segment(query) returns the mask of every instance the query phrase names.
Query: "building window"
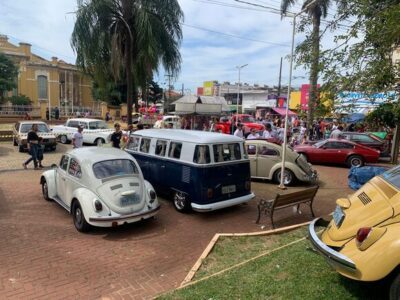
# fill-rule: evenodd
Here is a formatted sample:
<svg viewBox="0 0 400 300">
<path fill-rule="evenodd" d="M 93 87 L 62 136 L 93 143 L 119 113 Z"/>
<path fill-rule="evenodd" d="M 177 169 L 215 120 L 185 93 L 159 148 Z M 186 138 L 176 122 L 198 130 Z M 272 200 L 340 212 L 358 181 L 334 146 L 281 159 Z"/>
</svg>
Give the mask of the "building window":
<svg viewBox="0 0 400 300">
<path fill-rule="evenodd" d="M 43 75 L 39 75 L 37 78 L 38 86 L 38 98 L 41 99 L 46 99 L 48 98 L 47 87 L 47 77 Z"/>
</svg>

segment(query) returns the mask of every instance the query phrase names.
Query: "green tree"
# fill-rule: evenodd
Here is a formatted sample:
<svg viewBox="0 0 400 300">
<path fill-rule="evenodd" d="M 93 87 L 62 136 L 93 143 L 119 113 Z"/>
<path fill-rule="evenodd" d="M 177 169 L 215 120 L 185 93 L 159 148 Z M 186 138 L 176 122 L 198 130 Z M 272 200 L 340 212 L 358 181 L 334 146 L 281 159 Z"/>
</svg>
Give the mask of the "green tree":
<svg viewBox="0 0 400 300">
<path fill-rule="evenodd" d="M 5 54 L 1 53 L 0 54 L 0 103 L 4 102 L 6 92 L 12 90 L 12 89 L 17 87 L 16 80 L 18 73 L 18 69 L 15 65 L 12 60 L 8 58 Z"/>
<path fill-rule="evenodd" d="M 24 95 L 21 95 L 17 96 L 13 96 L 7 99 L 14 105 L 31 105 L 32 103 L 31 99 L 28 97 Z"/>
<path fill-rule="evenodd" d="M 320 69 L 320 33 L 321 19 L 327 16 L 329 7 L 332 2 L 331 0 L 319 0 L 312 2 L 315 0 L 303 0 L 302 9 L 306 9 L 306 12 L 312 20 L 312 30 L 311 34 L 302 45 L 301 47 L 298 47 L 296 52 L 303 50 L 303 54 L 299 56 L 304 59 L 300 62 L 310 66 L 310 86 L 307 116 L 307 128 L 310 128 L 314 118 L 315 106 L 318 100 L 319 95 L 318 88 L 318 80 Z M 298 2 L 295 0 L 281 0 L 281 10 L 282 14 L 287 13 L 288 9 Z M 304 23 L 299 29 L 304 32 Z"/>
<path fill-rule="evenodd" d="M 78 2 L 77 18 L 72 35 L 72 46 L 77 54 L 77 64 L 96 78 L 99 83 L 105 82 L 107 75 L 111 73 L 113 78 L 117 81 L 121 78 L 126 82 L 127 91 L 128 123 L 132 123 L 132 103 L 137 107 L 138 86 L 145 85 L 149 77 L 162 65 L 167 72 L 176 76 L 180 70 L 181 58 L 179 48 L 182 38 L 181 22 L 183 18 L 183 13 L 177 0 L 88 0 Z"/>
</svg>

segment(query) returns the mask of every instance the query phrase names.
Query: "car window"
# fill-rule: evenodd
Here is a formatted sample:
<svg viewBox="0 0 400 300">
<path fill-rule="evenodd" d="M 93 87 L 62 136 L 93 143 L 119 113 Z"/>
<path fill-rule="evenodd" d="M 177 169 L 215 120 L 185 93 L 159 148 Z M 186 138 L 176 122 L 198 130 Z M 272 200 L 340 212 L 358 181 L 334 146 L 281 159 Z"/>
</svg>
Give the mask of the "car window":
<svg viewBox="0 0 400 300">
<path fill-rule="evenodd" d="M 81 168 L 79 164 L 76 160 L 72 158 L 70 161 L 69 167 L 68 170 L 68 174 L 70 174 L 72 176 L 79 178 L 81 178 L 82 174 L 81 172 Z"/>
<path fill-rule="evenodd" d="M 167 141 L 163 140 L 157 140 L 156 144 L 155 155 L 161 156 L 165 156 L 166 153 Z"/>
<path fill-rule="evenodd" d="M 140 152 L 147 153 L 149 152 L 150 148 L 150 142 L 151 140 L 146 138 L 142 138 L 140 145 Z"/>
<path fill-rule="evenodd" d="M 257 153 L 257 146 L 252 144 L 247 144 L 246 147 L 248 156 L 249 155 L 256 155 Z"/>
<path fill-rule="evenodd" d="M 68 162 L 69 158 L 67 155 L 63 155 L 60 161 L 60 165 L 59 165 L 61 169 L 64 169 L 62 170 L 67 171 Z"/>
<path fill-rule="evenodd" d="M 28 133 L 32 128 L 33 123 L 29 123 L 27 124 L 22 124 L 20 130 L 21 133 Z M 37 124 L 38 128 L 38 133 L 46 133 L 51 132 L 46 124 Z"/>
<path fill-rule="evenodd" d="M 72 127 L 77 128 L 79 125 L 78 121 L 69 121 L 67 126 L 70 127 Z"/>
<path fill-rule="evenodd" d="M 323 148 L 328 149 L 337 149 L 337 145 L 336 142 L 328 142 L 324 144 L 323 147 Z"/>
<path fill-rule="evenodd" d="M 181 151 L 182 147 L 182 143 L 172 142 L 170 144 L 169 155 L 167 156 L 173 158 L 177 159 L 180 159 Z"/>
<path fill-rule="evenodd" d="M 400 166 L 397 166 L 383 173 L 382 176 L 384 179 L 399 189 L 400 189 Z"/>
<path fill-rule="evenodd" d="M 101 120 L 97 121 L 89 122 L 89 129 L 95 130 L 98 129 L 107 129 L 109 128 L 107 124 L 103 121 L 99 121 Z"/>
<path fill-rule="evenodd" d="M 259 145 L 258 152 L 259 155 L 274 156 L 279 156 L 279 152 L 273 148 L 269 146 L 265 145 Z"/>
<path fill-rule="evenodd" d="M 241 158 L 240 146 L 238 142 L 234 144 L 225 144 L 213 145 L 214 157 L 214 161 L 217 162 L 240 160 Z"/>
<path fill-rule="evenodd" d="M 80 126 L 85 129 L 89 129 L 88 124 L 89 123 L 83 122 L 79 122 L 78 126 Z"/>
<path fill-rule="evenodd" d="M 349 143 L 337 142 L 335 142 L 336 144 L 337 149 L 353 149 L 354 147 L 355 146 Z"/>
<path fill-rule="evenodd" d="M 93 171 L 96 178 L 101 179 L 116 176 L 131 175 L 135 175 L 140 174 L 135 164 L 132 160 L 126 159 L 116 159 L 114 160 L 110 160 L 98 162 L 93 165 Z"/>
<path fill-rule="evenodd" d="M 355 135 L 353 140 L 355 141 L 364 142 L 369 142 L 367 143 L 375 142 L 375 140 L 370 137 L 366 135 Z"/>
<path fill-rule="evenodd" d="M 193 162 L 199 164 L 209 164 L 211 160 L 210 157 L 210 153 L 209 146 L 207 145 L 196 145 L 193 160 Z"/>
<path fill-rule="evenodd" d="M 126 148 L 130 150 L 137 151 L 138 151 L 138 150 L 140 139 L 139 137 L 131 136 L 129 139 L 129 141 Z"/>
</svg>

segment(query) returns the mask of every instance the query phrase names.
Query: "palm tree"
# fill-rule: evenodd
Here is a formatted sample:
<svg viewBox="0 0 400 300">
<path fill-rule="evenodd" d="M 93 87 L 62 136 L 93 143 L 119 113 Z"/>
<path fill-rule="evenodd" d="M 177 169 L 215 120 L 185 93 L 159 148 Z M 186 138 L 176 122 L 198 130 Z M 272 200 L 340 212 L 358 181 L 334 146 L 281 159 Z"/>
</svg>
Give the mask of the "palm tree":
<svg viewBox="0 0 400 300">
<path fill-rule="evenodd" d="M 98 78 L 107 78 L 107 74 L 111 74 L 116 81 L 122 78 L 126 80 L 127 90 L 128 123 L 132 123 L 132 103 L 137 107 L 137 88 L 144 78 L 148 78 L 162 64 L 167 72 L 176 76 L 180 70 L 181 59 L 179 48 L 182 38 L 181 22 L 183 18 L 183 13 L 177 0 L 78 0 L 78 10 L 76 14 L 76 21 L 72 35 L 71 44 L 77 55 L 77 64 L 86 71 Z"/>
<path fill-rule="evenodd" d="M 315 0 L 304 0 L 302 5 L 302 9 L 306 9 L 307 14 L 311 17 L 312 21 L 313 28 L 311 38 L 311 55 L 310 78 L 309 76 L 310 84 L 307 117 L 307 128 L 310 129 L 312 123 L 314 118 L 314 112 L 318 97 L 318 79 L 319 69 L 320 47 L 320 31 L 321 17 L 326 18 L 330 4 L 331 4 L 331 0 L 318 0 L 313 3 L 311 3 Z M 281 5 L 281 13 L 285 14 L 289 8 L 294 5 L 298 1 L 294 0 L 282 0 Z"/>
</svg>

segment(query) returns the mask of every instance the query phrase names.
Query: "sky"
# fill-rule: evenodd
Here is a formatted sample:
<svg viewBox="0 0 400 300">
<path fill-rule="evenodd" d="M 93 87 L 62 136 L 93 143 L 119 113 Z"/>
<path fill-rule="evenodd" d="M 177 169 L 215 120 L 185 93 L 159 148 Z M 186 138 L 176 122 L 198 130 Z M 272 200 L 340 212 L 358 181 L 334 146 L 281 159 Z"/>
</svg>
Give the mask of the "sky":
<svg viewBox="0 0 400 300">
<path fill-rule="evenodd" d="M 173 81 L 174 88 L 179 90 L 183 87 L 188 92 L 195 93 L 198 86 L 202 86 L 204 81 L 215 80 L 222 82 L 227 81 L 234 83 L 238 81 L 238 71 L 236 66 L 248 64 L 241 72 L 241 82 L 264 85 L 278 85 L 280 58 L 283 57 L 282 84 L 288 84 L 289 64 L 288 57 L 290 53 L 292 30 L 291 20 L 272 13 L 265 9 L 231 0 L 178 0 L 184 13 L 184 19 L 182 24 L 183 36 L 181 48 L 182 62 L 180 75 Z M 34 53 L 48 59 L 55 56 L 69 63 L 74 63 L 76 57 L 69 43 L 75 20 L 76 0 L 16 0 L 10 1 L 0 0 L 0 10 L 2 14 L 0 21 L 0 34 L 6 34 L 12 43 L 26 42 L 31 44 Z M 298 66 L 294 71 L 293 85 L 297 87 L 308 81 L 308 71 Z M 279 9 L 280 0 L 243 0 L 257 4 L 272 7 Z M 154 78 L 162 87 L 166 87 L 168 81 L 163 70 L 161 68 Z M 327 34 L 322 43 L 323 47 L 333 44 L 333 34 Z M 296 44 L 302 41 L 305 37 L 297 33 L 295 40 Z M 301 10 L 300 4 L 293 6 L 292 11 L 297 12 Z"/>
</svg>

